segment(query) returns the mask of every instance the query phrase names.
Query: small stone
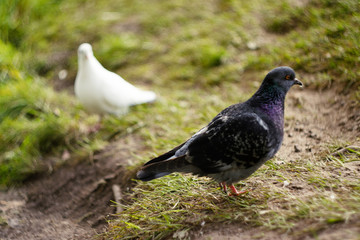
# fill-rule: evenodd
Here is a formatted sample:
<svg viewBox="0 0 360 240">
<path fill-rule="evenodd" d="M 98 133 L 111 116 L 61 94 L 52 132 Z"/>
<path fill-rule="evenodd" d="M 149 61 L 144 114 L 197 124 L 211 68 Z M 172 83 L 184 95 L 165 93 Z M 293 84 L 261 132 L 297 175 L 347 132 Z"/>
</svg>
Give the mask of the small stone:
<svg viewBox="0 0 360 240">
<path fill-rule="evenodd" d="M 62 70 L 60 70 L 58 74 L 58 76 L 60 80 L 64 80 L 67 76 L 68 75 L 68 71 L 64 69 Z"/>
<path fill-rule="evenodd" d="M 294 150 L 297 154 L 297 152 L 301 152 L 300 148 L 296 145 L 294 145 Z"/>
<path fill-rule="evenodd" d="M 285 162 L 280 160 L 276 161 L 273 162 L 277 165 L 281 165 L 285 164 Z"/>
<path fill-rule="evenodd" d="M 15 228 L 20 226 L 20 222 L 19 219 L 15 218 L 12 218 L 8 220 L 7 225 L 12 228 Z"/>
<path fill-rule="evenodd" d="M 295 127 L 294 130 L 298 132 L 302 132 L 305 130 L 303 128 L 299 127 Z"/>
<path fill-rule="evenodd" d="M 185 239 L 187 238 L 189 234 L 188 235 L 188 230 L 187 229 L 180 231 L 176 232 L 173 234 L 173 238 L 180 239 Z"/>
<path fill-rule="evenodd" d="M 258 45 L 254 42 L 248 42 L 247 45 L 248 49 L 253 50 L 254 50 L 258 49 Z"/>
<path fill-rule="evenodd" d="M 336 198 L 336 195 L 333 193 L 330 194 L 330 198 L 333 202 Z"/>
<path fill-rule="evenodd" d="M 70 160 L 71 155 L 69 151 L 65 149 L 62 154 L 61 159 L 64 161 L 68 160 L 69 158 Z"/>
<path fill-rule="evenodd" d="M 290 185 L 291 184 L 287 181 L 284 181 L 283 183 L 283 187 L 286 187 Z"/>
</svg>

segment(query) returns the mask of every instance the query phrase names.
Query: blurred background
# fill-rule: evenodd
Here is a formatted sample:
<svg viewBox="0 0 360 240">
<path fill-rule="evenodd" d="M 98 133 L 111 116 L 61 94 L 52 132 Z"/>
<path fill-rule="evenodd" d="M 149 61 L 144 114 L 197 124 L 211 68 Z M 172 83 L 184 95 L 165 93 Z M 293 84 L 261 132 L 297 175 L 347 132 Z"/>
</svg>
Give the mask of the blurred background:
<svg viewBox="0 0 360 240">
<path fill-rule="evenodd" d="M 231 104 L 246 100 L 259 86 L 266 73 L 277 66 L 286 65 L 294 68 L 307 90 L 319 94 L 325 91 L 330 91 L 335 102 L 336 96 L 347 96 L 358 104 L 360 97 L 360 31 L 360 5 L 358 0 L 281 0 L 277 1 L 259 0 L 248 1 L 232 0 L 177 0 L 173 1 L 147 0 L 0 0 L 0 185 L 3 189 L 20 184 L 32 176 L 42 173 L 48 173 L 66 164 L 74 164 L 91 159 L 94 153 L 114 142 L 131 134 L 138 136 L 137 141 L 146 151 L 132 151 L 133 160 L 142 162 L 182 142 L 213 118 L 219 111 Z M 124 117 L 106 116 L 102 119 L 102 128 L 96 133 L 90 128 L 99 121 L 99 116 L 87 113 L 75 98 L 73 86 L 77 71 L 77 47 L 84 42 L 91 43 L 96 57 L 106 68 L 117 73 L 136 86 L 156 92 L 159 98 L 155 104 L 136 106 Z"/>
<path fill-rule="evenodd" d="M 84 148 L 88 151 L 99 148 L 107 140 L 105 136 L 133 125 L 144 125 L 154 121 L 152 112 L 165 116 L 168 111 L 176 118 L 184 115 L 183 109 L 205 109 L 193 112 L 198 119 L 209 119 L 226 105 L 246 99 L 259 85 L 265 74 L 274 67 L 284 65 L 292 66 L 305 82 L 307 88 L 320 90 L 332 88 L 341 93 L 350 94 L 359 99 L 359 52 L 359 2 L 355 0 L 341 1 L 330 0 L 278 1 L 255 0 L 250 2 L 225 0 L 203 1 L 154 1 L 150 4 L 143 0 L 130 1 L 34 0 L 3 0 L 0 4 L 0 133 L 0 183 L 4 185 L 19 181 L 38 168 L 33 166 L 41 164 L 41 157 L 49 153 L 79 150 Z M 106 119 L 105 128 L 95 136 L 90 136 L 86 128 L 97 121 L 95 116 L 87 115 L 74 98 L 73 85 L 77 70 L 77 47 L 84 42 L 91 42 L 96 57 L 106 68 L 119 74 L 133 84 L 153 90 L 164 99 L 164 104 L 142 108 L 131 115 L 146 111 L 143 116 Z M 199 123 L 195 119 L 189 127 L 191 131 L 198 128 Z M 171 121 L 165 126 L 172 127 Z"/>
</svg>

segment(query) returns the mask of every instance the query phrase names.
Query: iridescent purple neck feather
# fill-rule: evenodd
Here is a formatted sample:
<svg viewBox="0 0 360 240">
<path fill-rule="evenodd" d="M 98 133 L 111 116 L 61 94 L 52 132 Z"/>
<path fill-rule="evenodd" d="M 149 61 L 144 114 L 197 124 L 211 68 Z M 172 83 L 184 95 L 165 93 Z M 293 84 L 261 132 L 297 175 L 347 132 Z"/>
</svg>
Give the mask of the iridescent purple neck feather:
<svg viewBox="0 0 360 240">
<path fill-rule="evenodd" d="M 285 98 L 287 91 L 283 89 L 272 86 L 263 83 L 259 89 L 249 100 L 251 106 L 255 109 L 259 110 L 270 117 L 279 128 L 282 128 L 284 124 L 284 104 Z"/>
</svg>

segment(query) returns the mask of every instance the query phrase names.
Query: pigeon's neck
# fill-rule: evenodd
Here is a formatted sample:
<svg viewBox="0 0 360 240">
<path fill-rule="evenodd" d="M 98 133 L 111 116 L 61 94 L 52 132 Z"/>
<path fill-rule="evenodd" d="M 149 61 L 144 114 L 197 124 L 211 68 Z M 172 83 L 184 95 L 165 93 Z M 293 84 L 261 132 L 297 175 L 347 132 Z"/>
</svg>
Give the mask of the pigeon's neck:
<svg viewBox="0 0 360 240">
<path fill-rule="evenodd" d="M 94 73 L 94 71 L 98 71 L 99 69 L 103 69 L 103 66 L 97 60 L 95 57 L 92 56 L 86 59 L 82 59 L 80 62 L 79 60 L 79 66 L 78 71 L 82 73 L 88 73 L 91 75 L 95 74 Z"/>
<path fill-rule="evenodd" d="M 275 122 L 277 126 L 282 127 L 284 123 L 284 103 L 286 92 L 273 86 L 261 86 L 257 92 L 251 97 L 249 101 L 252 106 L 270 117 Z"/>
</svg>

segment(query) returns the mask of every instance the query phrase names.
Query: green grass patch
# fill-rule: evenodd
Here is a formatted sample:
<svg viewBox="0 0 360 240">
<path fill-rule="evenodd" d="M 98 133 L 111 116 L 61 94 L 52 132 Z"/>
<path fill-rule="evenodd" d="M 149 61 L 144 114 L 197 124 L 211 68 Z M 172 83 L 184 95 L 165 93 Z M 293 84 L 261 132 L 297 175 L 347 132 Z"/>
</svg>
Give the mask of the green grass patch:
<svg viewBox="0 0 360 240">
<path fill-rule="evenodd" d="M 74 112 L 79 109 L 74 101 L 66 93 L 60 94 L 56 93 L 50 88 L 44 85 L 43 81 L 25 77 L 27 78 L 13 79 L 7 83 L 2 84 L 0 91 L 0 130 L 3 134 L 0 135 L 0 185 L 9 185 L 13 183 L 18 183 L 27 178 L 29 175 L 46 170 L 47 162 L 44 158 L 50 154 L 61 154 L 64 149 L 71 149 L 72 144 L 76 145 L 86 137 L 86 133 L 79 133 L 77 130 L 81 122 L 86 126 L 92 124 L 91 118 L 87 120 Z M 71 108 L 71 112 L 67 111 Z"/>
<path fill-rule="evenodd" d="M 124 210 L 115 220 L 111 220 L 109 231 L 100 236 L 111 239 L 123 238 L 128 239 L 138 238 L 145 239 L 161 239 L 172 236 L 177 233 L 201 228 L 213 223 L 232 224 L 240 224 L 245 228 L 259 228 L 283 232 L 291 232 L 294 236 L 320 232 L 333 224 L 347 222 L 358 214 L 357 206 L 360 202 L 360 196 L 359 191 L 352 191 L 351 185 L 359 183 L 353 178 L 350 184 L 346 179 L 333 181 L 331 174 L 319 176 L 319 173 L 331 172 L 336 163 L 330 164 L 324 170 L 322 164 L 314 164 L 306 171 L 299 173 L 295 171 L 293 166 L 301 163 L 287 163 L 279 165 L 271 161 L 243 183 L 236 187 L 246 189 L 251 189 L 250 193 L 237 197 L 229 197 L 221 191 L 216 183 L 207 178 L 200 178 L 188 175 L 174 174 L 148 182 L 139 181 L 129 194 L 131 200 L 121 204 Z M 292 179 L 307 180 L 298 192 L 290 191 L 291 186 L 297 186 L 296 182 L 292 184 Z M 284 187 L 283 183 L 286 179 L 290 183 L 289 187 Z M 310 230 L 302 224 L 312 226 Z M 275 172 L 273 165 L 277 166 Z"/>
<path fill-rule="evenodd" d="M 343 91 L 349 92 L 357 92 L 360 84 L 359 77 L 359 64 L 358 57 L 360 52 L 359 43 L 360 36 L 357 26 L 360 19 L 359 11 L 360 7 L 357 1 L 339 1 L 313 0 L 302 6 L 291 6 L 287 1 L 277 3 L 280 7 L 268 9 L 271 14 L 267 14 L 265 20 L 265 29 L 270 32 L 285 34 L 284 37 L 278 38 L 277 42 L 267 46 L 260 53 L 250 54 L 249 62 L 246 67 L 248 69 L 261 69 L 285 62 L 294 68 L 313 75 L 313 76 L 305 82 L 307 86 L 318 88 L 328 88 L 333 85 L 340 86 Z"/>
<path fill-rule="evenodd" d="M 245 213 L 255 200 L 247 197 L 235 199 L 227 197 L 218 190 L 217 184 L 206 179 L 186 176 L 177 174 L 169 176 L 165 179 L 157 180 L 147 183 L 138 182 L 137 186 L 134 188 L 134 192 L 131 196 L 133 200 L 132 205 L 123 205 L 125 211 L 119 215 L 119 218 L 111 223 L 112 229 L 110 232 L 106 233 L 108 237 L 113 238 L 122 237 L 126 239 L 139 238 L 145 238 L 162 239 L 170 236 L 175 232 L 179 230 L 190 229 L 196 226 L 199 227 L 207 223 L 217 221 L 232 221 L 245 218 Z M 229 211 L 232 208 L 236 209 L 236 213 Z"/>
</svg>

